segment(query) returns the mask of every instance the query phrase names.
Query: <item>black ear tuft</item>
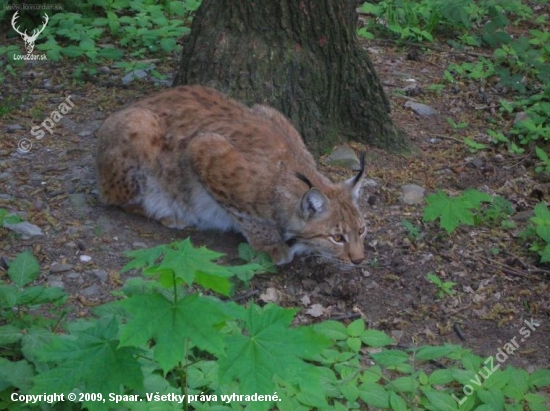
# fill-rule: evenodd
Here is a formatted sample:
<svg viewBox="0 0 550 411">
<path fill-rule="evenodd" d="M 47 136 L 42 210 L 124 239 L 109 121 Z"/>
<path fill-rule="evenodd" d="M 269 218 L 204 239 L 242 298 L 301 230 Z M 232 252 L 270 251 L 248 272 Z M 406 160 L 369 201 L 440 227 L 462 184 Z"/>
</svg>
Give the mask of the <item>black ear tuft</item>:
<svg viewBox="0 0 550 411">
<path fill-rule="evenodd" d="M 367 152 L 363 151 L 360 154 L 360 169 L 356 175 L 353 179 L 351 184 L 353 188 L 359 181 L 363 176 L 365 169 L 365 161 L 366 153 Z"/>
</svg>

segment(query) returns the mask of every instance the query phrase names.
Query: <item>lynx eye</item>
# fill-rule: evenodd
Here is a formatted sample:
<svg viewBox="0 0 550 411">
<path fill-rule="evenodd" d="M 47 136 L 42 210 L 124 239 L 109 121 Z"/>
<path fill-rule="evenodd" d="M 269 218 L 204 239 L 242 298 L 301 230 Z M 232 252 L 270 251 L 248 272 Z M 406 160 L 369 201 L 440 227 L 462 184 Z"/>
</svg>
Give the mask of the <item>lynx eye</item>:
<svg viewBox="0 0 550 411">
<path fill-rule="evenodd" d="M 365 227 L 363 227 L 359 229 L 359 236 L 362 236 L 365 232 L 366 231 Z"/>
<path fill-rule="evenodd" d="M 330 236 L 333 241 L 337 243 L 344 243 L 345 241 L 345 237 L 343 235 L 339 234 L 335 234 Z"/>
</svg>

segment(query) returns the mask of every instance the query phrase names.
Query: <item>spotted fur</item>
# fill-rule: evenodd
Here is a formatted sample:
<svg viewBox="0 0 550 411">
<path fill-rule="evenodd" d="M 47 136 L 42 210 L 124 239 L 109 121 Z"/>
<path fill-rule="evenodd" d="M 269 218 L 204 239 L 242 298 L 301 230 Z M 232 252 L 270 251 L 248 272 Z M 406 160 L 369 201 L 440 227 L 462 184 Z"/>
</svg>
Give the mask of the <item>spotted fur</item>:
<svg viewBox="0 0 550 411">
<path fill-rule="evenodd" d="M 100 195 L 104 203 L 119 206 L 129 211 L 151 217 L 170 227 L 182 229 L 193 225 L 200 229 L 235 230 L 241 232 L 255 249 L 268 252 L 277 264 L 289 263 L 297 254 L 314 254 L 341 266 L 358 265 L 364 260 L 365 221 L 357 206 L 364 169 L 364 156 L 362 170 L 353 178 L 337 184 L 333 183 L 318 171 L 315 162 L 298 133 L 284 116 L 270 107 L 259 105 L 249 108 L 212 89 L 200 86 L 181 86 L 146 98 L 108 117 L 98 132 L 97 166 Z"/>
</svg>

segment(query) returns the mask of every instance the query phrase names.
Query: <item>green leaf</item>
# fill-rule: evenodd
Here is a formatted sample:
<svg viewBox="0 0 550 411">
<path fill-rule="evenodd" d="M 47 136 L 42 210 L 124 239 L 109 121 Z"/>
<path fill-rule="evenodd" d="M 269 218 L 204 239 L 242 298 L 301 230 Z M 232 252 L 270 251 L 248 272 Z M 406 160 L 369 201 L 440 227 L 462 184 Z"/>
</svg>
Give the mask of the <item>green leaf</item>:
<svg viewBox="0 0 550 411">
<path fill-rule="evenodd" d="M 441 346 L 426 346 L 422 347 L 416 351 L 415 358 L 418 360 L 423 360 L 425 361 L 439 359 L 447 356 L 450 354 L 461 350 L 460 346 L 445 344 L 447 345 Z"/>
<path fill-rule="evenodd" d="M 389 395 L 389 399 L 390 405 L 393 411 L 408 411 L 408 408 L 405 400 L 400 396 L 396 393 L 392 391 Z"/>
<path fill-rule="evenodd" d="M 374 353 L 370 354 L 370 355 L 376 363 L 382 366 L 391 366 L 400 364 L 404 363 L 408 361 L 409 357 L 406 352 L 399 350 L 384 350 L 379 353 Z"/>
<path fill-rule="evenodd" d="M 230 335 L 226 336 L 227 354 L 219 359 L 220 383 L 228 383 L 236 379 L 239 381 L 239 389 L 240 393 L 273 392 L 275 387 L 273 379 L 275 375 L 291 383 L 298 383 L 304 380 L 303 376 L 308 375 L 315 367 L 303 361 L 318 355 L 330 345 L 330 341 L 310 327 L 289 328 L 295 314 L 295 310 L 285 309 L 269 303 L 263 309 L 251 303 L 247 311 L 247 317 L 244 323 L 244 333 L 237 335 Z"/>
<path fill-rule="evenodd" d="M 4 325 L 0 326 L 0 346 L 4 346 L 8 344 L 12 344 L 20 340 L 23 335 L 20 329 L 12 325 Z"/>
<path fill-rule="evenodd" d="M 483 403 L 491 406 L 495 410 L 504 409 L 505 400 L 503 394 L 501 390 L 496 388 L 491 388 L 493 389 L 487 390 L 482 389 L 476 392 L 479 398 Z"/>
<path fill-rule="evenodd" d="M 25 288 L 21 293 L 17 301 L 17 305 L 34 305 L 57 302 L 62 302 L 68 297 L 66 293 L 61 288 L 57 287 L 34 286 Z"/>
<path fill-rule="evenodd" d="M 18 298 L 20 294 L 18 288 L 12 285 L 0 285 L 0 307 L 11 308 L 15 307 L 17 303 Z"/>
<path fill-rule="evenodd" d="M 360 337 L 365 330 L 365 326 L 364 321 L 361 317 L 348 325 L 347 330 L 349 336 L 352 337 Z"/>
<path fill-rule="evenodd" d="M 543 250 L 539 251 L 539 254 L 541 257 L 540 261 L 543 263 L 548 262 L 550 262 L 550 244 L 547 244 Z"/>
<path fill-rule="evenodd" d="M 86 51 L 90 51 L 94 49 L 95 49 L 95 41 L 88 37 L 85 37 L 81 39 L 79 46 L 82 50 Z"/>
<path fill-rule="evenodd" d="M 426 389 L 423 389 L 425 395 L 431 405 L 435 407 L 433 408 L 438 411 L 453 411 L 458 410 L 457 406 L 457 402 L 453 399 L 451 395 L 444 393 L 439 392 L 427 387 Z"/>
<path fill-rule="evenodd" d="M 153 349 L 155 358 L 165 373 L 175 366 L 178 362 L 183 361 L 188 339 L 199 348 L 216 355 L 223 355 L 224 351 L 223 337 L 215 327 L 228 318 L 223 312 L 219 302 L 209 298 L 196 295 L 188 295 L 175 302 L 170 301 L 160 294 L 153 294 L 149 295 L 135 295 L 119 303 L 121 306 L 134 316 L 122 327 L 120 347 L 144 346 L 151 340 L 155 342 Z"/>
<path fill-rule="evenodd" d="M 517 369 L 509 365 L 506 370 L 509 375 L 509 379 L 507 385 L 501 391 L 508 397 L 520 401 L 528 390 L 529 382 L 529 375 L 526 370 L 521 369 Z"/>
<path fill-rule="evenodd" d="M 167 38 L 163 38 L 160 40 L 160 44 L 163 50 L 167 51 L 165 52 L 170 52 L 174 50 L 177 44 L 175 39 L 166 37 Z"/>
<path fill-rule="evenodd" d="M 123 58 L 124 54 L 125 53 L 121 50 L 114 48 L 111 47 L 107 48 L 103 48 L 99 50 L 98 55 L 103 58 L 110 60 L 117 60 Z"/>
<path fill-rule="evenodd" d="M 461 357 L 461 362 L 465 369 L 468 370 L 477 372 L 481 367 L 483 360 L 482 358 L 478 356 L 471 353 L 466 353 Z"/>
<path fill-rule="evenodd" d="M 12 362 L 0 357 L 0 386 L 6 383 L 25 392 L 28 392 L 32 385 L 32 379 L 34 375 L 33 367 L 25 360 L 21 360 L 17 362 Z"/>
<path fill-rule="evenodd" d="M 532 373 L 529 378 L 529 385 L 532 387 L 540 388 L 548 386 L 550 386 L 550 370 L 545 369 L 547 370 L 540 369 L 542 370 L 537 370 Z"/>
<path fill-rule="evenodd" d="M 50 343 L 51 339 L 55 337 L 55 334 L 42 327 L 36 326 L 30 326 L 22 337 L 21 342 L 21 350 L 26 359 L 36 365 L 37 369 L 41 367 L 40 366 L 36 353 L 40 351 L 40 349 Z M 49 367 L 42 367 L 45 371 Z M 41 372 L 43 369 L 40 369 Z"/>
<path fill-rule="evenodd" d="M 125 256 L 133 259 L 122 268 L 120 272 L 123 273 L 133 269 L 138 269 L 151 266 L 156 262 L 169 246 L 170 245 L 162 245 L 147 249 L 143 249 L 130 251 L 125 253 Z"/>
<path fill-rule="evenodd" d="M 40 267 L 36 258 L 28 251 L 24 251 L 18 255 L 10 264 L 8 270 L 8 275 L 12 282 L 16 284 L 17 286 L 22 287 L 37 278 L 40 272 Z"/>
<path fill-rule="evenodd" d="M 442 370 L 437 370 L 430 374 L 428 378 L 428 381 L 430 385 L 445 385 L 449 383 L 454 380 L 454 379 L 450 370 L 448 369 L 440 369 Z"/>
<path fill-rule="evenodd" d="M 348 346 L 352 351 L 357 353 L 360 349 L 362 344 L 361 341 L 361 339 L 356 337 L 349 337 L 346 342 Z"/>
<path fill-rule="evenodd" d="M 548 209 L 547 205 L 544 203 L 540 203 L 535 206 L 534 211 L 535 216 L 540 218 L 542 220 L 548 222 L 549 225 L 550 223 L 550 212 Z"/>
<path fill-rule="evenodd" d="M 367 330 L 362 333 L 360 337 L 363 343 L 369 346 L 374 347 L 380 347 L 392 344 L 395 342 L 393 339 L 383 332 L 378 330 L 374 330 L 370 329 L 372 330 Z"/>
<path fill-rule="evenodd" d="M 46 392 L 71 392 L 76 389 L 91 393 L 101 393 L 104 398 L 108 398 L 109 393 L 123 393 L 125 388 L 138 390 L 143 388 L 143 375 L 136 357 L 140 350 L 127 347 L 118 348 L 119 342 L 116 338 L 118 333 L 118 325 L 115 319 L 104 318 L 93 322 L 86 328 L 76 331 L 72 335 L 55 336 L 48 345 L 41 348 L 36 354 L 41 360 L 57 363 L 56 367 L 48 371 L 38 374 L 34 379 L 35 384 L 31 391 L 32 394 L 42 394 Z M 94 402 L 83 402 L 81 406 L 86 407 L 94 406 Z M 106 404 L 102 409 L 108 409 L 110 405 Z"/>
<path fill-rule="evenodd" d="M 465 137 L 464 139 L 464 143 L 474 151 L 481 150 L 488 148 L 488 146 L 484 144 L 476 142 L 473 140 L 469 138 Z"/>
<path fill-rule="evenodd" d="M 393 380 L 389 386 L 393 388 L 399 392 L 407 392 L 414 393 L 418 389 L 420 385 L 416 378 L 409 376 L 400 377 Z"/>
<path fill-rule="evenodd" d="M 371 406 L 381 408 L 388 408 L 390 404 L 389 403 L 389 392 L 382 386 L 376 383 L 363 383 L 360 387 L 360 395 L 361 399 Z"/>
<path fill-rule="evenodd" d="M 478 209 L 481 202 L 491 202 L 492 196 L 477 190 L 470 189 L 465 191 L 462 196 L 452 198 L 448 196 L 440 190 L 436 193 L 431 195 L 426 198 L 427 206 L 424 210 L 423 221 L 434 221 L 439 218 L 441 227 L 446 230 L 448 234 L 452 233 L 460 224 L 470 225 L 474 224 L 474 216 L 471 209 Z"/>
<path fill-rule="evenodd" d="M 337 341 L 347 339 L 348 335 L 346 327 L 341 323 L 336 321 L 328 320 L 329 321 L 324 321 L 313 326 L 315 331 L 319 333 L 332 340 Z"/>
<path fill-rule="evenodd" d="M 526 400 L 530 403 L 533 404 L 543 404 L 546 402 L 547 398 L 541 395 L 529 393 L 527 393 L 524 398 Z"/>
</svg>

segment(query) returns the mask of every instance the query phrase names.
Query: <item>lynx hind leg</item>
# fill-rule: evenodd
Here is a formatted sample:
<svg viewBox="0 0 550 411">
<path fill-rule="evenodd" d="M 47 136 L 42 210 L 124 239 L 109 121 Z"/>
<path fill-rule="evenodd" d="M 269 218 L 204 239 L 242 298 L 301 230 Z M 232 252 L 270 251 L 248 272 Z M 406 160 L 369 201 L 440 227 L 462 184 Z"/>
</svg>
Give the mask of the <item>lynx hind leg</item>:
<svg viewBox="0 0 550 411">
<path fill-rule="evenodd" d="M 164 127 L 159 117 L 148 109 L 131 107 L 113 114 L 108 118 L 97 132 L 98 142 L 97 168 L 100 197 L 105 204 L 119 206 L 130 212 L 146 215 L 142 204 L 149 167 L 153 162 L 159 151 L 164 133 Z"/>
</svg>

